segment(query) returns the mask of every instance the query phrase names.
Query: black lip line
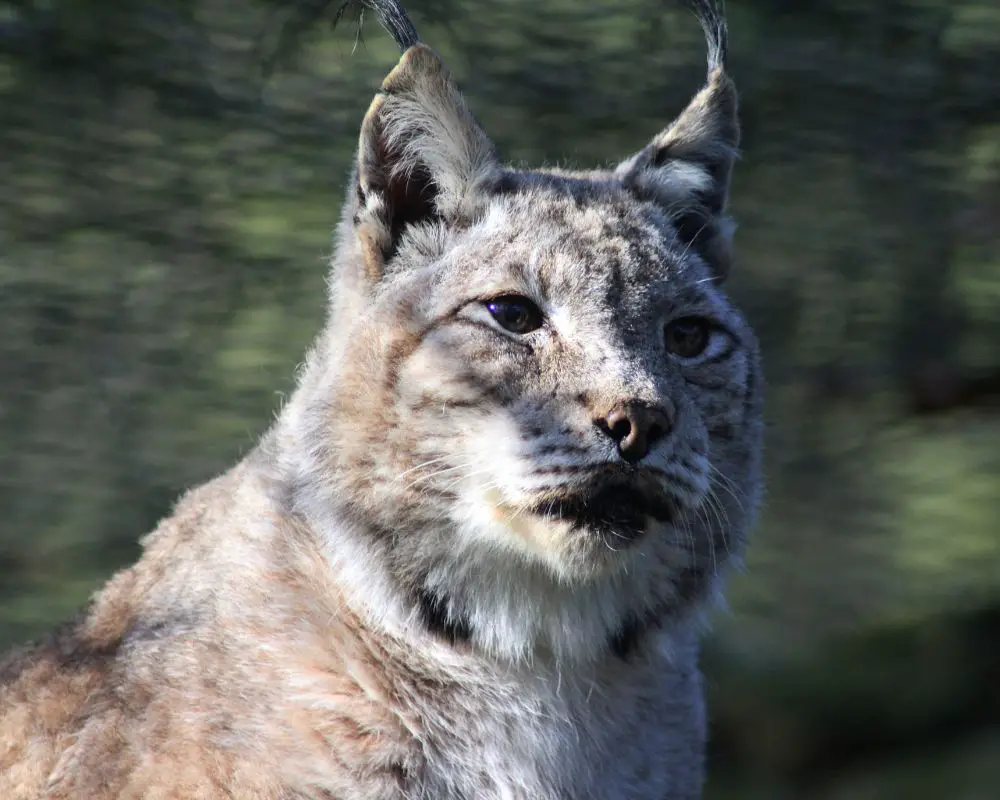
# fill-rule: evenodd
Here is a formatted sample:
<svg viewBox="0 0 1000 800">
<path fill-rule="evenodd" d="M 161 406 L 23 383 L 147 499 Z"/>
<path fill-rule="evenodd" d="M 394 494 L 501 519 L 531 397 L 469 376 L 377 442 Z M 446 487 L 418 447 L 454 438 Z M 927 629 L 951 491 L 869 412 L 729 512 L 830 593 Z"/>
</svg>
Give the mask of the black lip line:
<svg viewBox="0 0 1000 800">
<path fill-rule="evenodd" d="M 652 498 L 632 487 L 617 485 L 611 485 L 586 494 L 557 499 L 539 504 L 534 510 L 539 515 L 559 518 L 573 523 L 575 527 L 591 527 L 621 529 L 638 533 L 645 528 L 645 517 L 649 516 L 660 522 L 669 522 L 676 518 L 679 509 L 671 502 Z"/>
<path fill-rule="evenodd" d="M 612 481 L 633 480 L 644 474 L 669 479 L 676 479 L 676 474 L 655 466 L 647 465 L 636 466 L 623 462 L 610 461 L 584 464 L 559 464 L 548 467 L 537 468 L 531 472 L 532 477 L 545 476 L 555 474 L 567 476 L 582 476 L 593 481 L 597 481 L 603 478 Z M 577 446 L 549 445 L 541 449 L 545 450 L 549 449 L 586 450 Z M 586 495 L 586 490 L 581 495 Z"/>
</svg>

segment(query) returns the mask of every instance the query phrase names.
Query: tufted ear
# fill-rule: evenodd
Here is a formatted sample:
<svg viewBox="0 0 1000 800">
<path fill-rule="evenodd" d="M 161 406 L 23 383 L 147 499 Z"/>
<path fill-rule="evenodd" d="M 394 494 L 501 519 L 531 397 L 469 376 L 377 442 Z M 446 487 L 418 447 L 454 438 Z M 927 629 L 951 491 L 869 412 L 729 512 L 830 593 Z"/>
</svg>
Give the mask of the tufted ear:
<svg viewBox="0 0 1000 800">
<path fill-rule="evenodd" d="M 636 193 L 662 205 L 674 223 L 680 237 L 705 258 L 720 281 L 728 275 L 733 224 L 725 215 L 732 171 L 739 144 L 738 100 L 735 87 L 726 71 L 727 38 L 725 21 L 719 3 L 712 0 L 688 0 L 705 32 L 709 50 L 707 83 L 678 117 L 642 150 L 618 166 L 615 174 Z"/>
<path fill-rule="evenodd" d="M 364 251 L 366 277 L 369 284 L 378 282 L 409 227 L 434 222 L 457 223 L 473 208 L 478 189 L 493 176 L 498 165 L 494 147 L 472 115 L 436 53 L 419 42 L 408 48 L 395 68 L 386 78 L 362 122 L 356 171 L 355 226 Z"/>
</svg>

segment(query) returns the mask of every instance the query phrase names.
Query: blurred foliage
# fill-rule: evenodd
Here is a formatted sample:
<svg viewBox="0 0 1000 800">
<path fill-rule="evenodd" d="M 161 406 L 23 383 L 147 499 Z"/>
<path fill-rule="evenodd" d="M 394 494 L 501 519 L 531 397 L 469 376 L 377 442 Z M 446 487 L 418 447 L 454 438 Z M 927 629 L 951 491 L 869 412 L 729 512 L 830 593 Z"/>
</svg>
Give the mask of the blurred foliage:
<svg viewBox="0 0 1000 800">
<path fill-rule="evenodd" d="M 992 798 L 1000 781 L 1000 342 L 1000 9 L 994 0 L 813 0 L 730 0 L 732 68 L 742 92 L 745 140 L 734 196 L 740 258 L 730 287 L 761 335 L 769 380 L 769 501 L 743 574 L 732 580 L 730 614 L 720 614 L 706 656 L 714 722 L 712 798 Z M 325 261 L 360 118 L 396 53 L 372 21 L 359 44 L 350 26 L 298 25 L 290 5 L 273 0 L 18 0 L 0 3 L 0 440 L 0 646 L 37 634 L 78 607 L 111 571 L 137 555 L 137 542 L 185 488 L 218 472 L 248 449 L 293 385 L 295 365 L 322 321 Z M 411 11 L 424 38 L 439 49 L 506 157 L 516 162 L 607 164 L 637 149 L 678 111 L 703 78 L 702 42 L 691 16 L 667 0 L 412 0 Z M 261 66 L 277 52 L 274 71 L 266 79 Z"/>
</svg>

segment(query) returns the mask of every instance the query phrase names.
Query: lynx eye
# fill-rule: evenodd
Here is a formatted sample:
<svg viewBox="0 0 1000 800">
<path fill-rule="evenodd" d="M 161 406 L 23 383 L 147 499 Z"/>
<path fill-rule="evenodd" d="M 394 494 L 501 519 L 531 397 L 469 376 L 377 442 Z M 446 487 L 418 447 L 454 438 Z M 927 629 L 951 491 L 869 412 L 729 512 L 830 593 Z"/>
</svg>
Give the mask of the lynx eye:
<svg viewBox="0 0 1000 800">
<path fill-rule="evenodd" d="M 507 331 L 517 334 L 527 334 L 541 327 L 543 320 L 543 315 L 537 305 L 527 298 L 519 295 L 508 295 L 495 298 L 484 303 L 486 308 L 497 323 Z"/>
<path fill-rule="evenodd" d="M 679 358 L 689 359 L 697 357 L 704 353 L 711 340 L 713 329 L 712 323 L 708 320 L 698 317 L 688 317 L 674 320 L 666 326 L 664 334 L 666 348 L 669 353 Z"/>
</svg>

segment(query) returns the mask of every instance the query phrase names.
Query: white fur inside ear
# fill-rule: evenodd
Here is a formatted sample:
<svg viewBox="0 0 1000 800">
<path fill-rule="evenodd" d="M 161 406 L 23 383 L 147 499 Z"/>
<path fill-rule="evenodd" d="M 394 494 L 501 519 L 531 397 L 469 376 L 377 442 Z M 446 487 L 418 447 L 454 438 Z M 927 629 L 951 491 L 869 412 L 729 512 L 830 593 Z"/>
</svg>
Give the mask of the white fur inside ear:
<svg viewBox="0 0 1000 800">
<path fill-rule="evenodd" d="M 713 186 L 713 179 L 708 170 L 692 162 L 680 160 L 674 160 L 654 169 L 657 181 L 674 192 L 692 193 L 709 191 Z"/>
</svg>

